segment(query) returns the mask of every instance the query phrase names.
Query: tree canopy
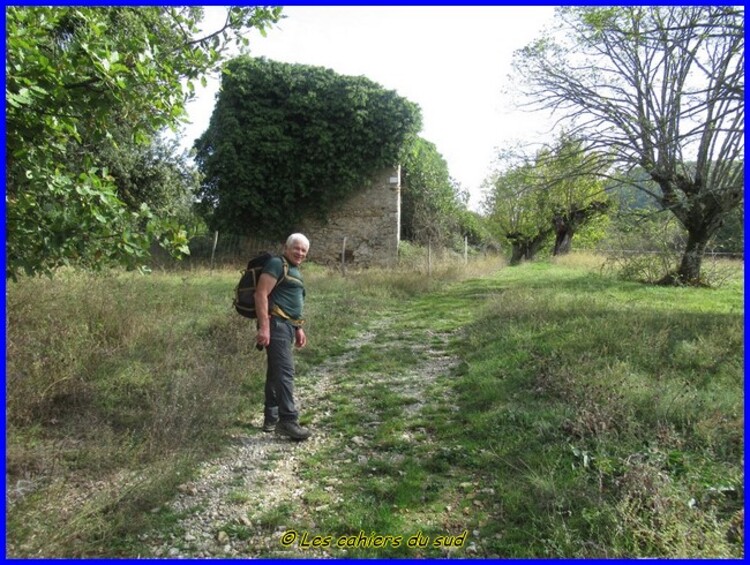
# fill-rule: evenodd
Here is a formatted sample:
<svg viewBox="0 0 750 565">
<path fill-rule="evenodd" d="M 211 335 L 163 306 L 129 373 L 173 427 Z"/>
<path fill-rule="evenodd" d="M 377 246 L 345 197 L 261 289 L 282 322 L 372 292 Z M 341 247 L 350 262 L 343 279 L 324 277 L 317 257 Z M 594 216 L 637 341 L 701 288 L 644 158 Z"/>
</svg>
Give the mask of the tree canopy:
<svg viewBox="0 0 750 565">
<path fill-rule="evenodd" d="M 511 152 L 499 155 L 497 169 L 485 182 L 485 208 L 490 226 L 497 236 L 510 242 L 512 247 L 511 263 L 516 264 L 525 259 L 532 259 L 537 252 L 554 239 L 554 255 L 569 252 L 574 234 L 594 217 L 605 212 L 608 207 L 608 199 L 603 187 L 603 180 L 597 178 L 592 165 L 598 159 L 582 150 L 582 142 L 563 134 L 553 147 L 541 149 L 534 158 L 515 163 Z"/>
<path fill-rule="evenodd" d="M 516 82 L 522 85 L 534 108 L 552 110 L 575 137 L 586 140 L 586 147 L 607 158 L 620 178 L 628 178 L 629 172 L 641 167 L 651 176 L 651 185 L 639 185 L 680 221 L 689 234 L 680 267 L 666 279 L 685 284 L 700 284 L 701 260 L 707 244 L 733 209 L 741 205 L 743 197 L 744 127 L 744 8 L 715 6 L 630 6 L 626 7 L 568 7 L 558 9 L 557 34 L 544 36 L 515 54 Z"/>
<path fill-rule="evenodd" d="M 343 76 L 323 67 L 284 63 L 244 56 L 233 59 L 225 65 L 221 87 L 208 129 L 196 142 L 196 161 L 205 178 L 200 190 L 200 208 L 211 228 L 280 238 L 307 216 L 324 218 L 331 207 L 368 181 L 377 169 L 398 164 L 406 144 L 421 128 L 421 114 L 418 106 L 364 77 Z"/>
<path fill-rule="evenodd" d="M 401 214 L 401 238 L 421 243 L 444 243 L 449 234 L 454 230 L 458 211 L 460 207 L 456 187 L 449 174 L 448 165 L 433 143 L 417 137 L 408 146 L 403 158 L 403 179 Z"/>
<path fill-rule="evenodd" d="M 149 144 L 162 128 L 177 126 L 196 83 L 221 61 L 223 49 L 232 42 L 246 43 L 241 31 L 251 28 L 261 29 L 280 18 L 281 8 L 229 8 L 225 24 L 218 30 L 201 35 L 198 30 L 204 11 L 199 7 L 10 7 L 6 8 L 6 205 L 7 213 L 6 276 L 51 272 L 60 265 L 73 264 L 96 268 L 112 264 L 138 265 L 154 240 L 177 251 L 186 249 L 185 233 L 168 217 L 155 215 L 148 205 L 149 198 L 131 191 L 128 199 L 108 166 L 118 159 L 105 159 L 106 152 L 117 151 L 122 144 Z"/>
</svg>

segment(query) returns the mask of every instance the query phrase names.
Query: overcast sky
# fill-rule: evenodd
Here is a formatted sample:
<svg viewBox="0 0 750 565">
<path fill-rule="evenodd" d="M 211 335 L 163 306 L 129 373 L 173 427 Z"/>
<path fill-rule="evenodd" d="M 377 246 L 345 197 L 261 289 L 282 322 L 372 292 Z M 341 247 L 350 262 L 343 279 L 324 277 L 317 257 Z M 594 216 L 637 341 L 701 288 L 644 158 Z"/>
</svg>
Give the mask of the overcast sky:
<svg viewBox="0 0 750 565">
<path fill-rule="evenodd" d="M 536 140 L 546 135 L 549 120 L 515 109 L 502 88 L 507 87 L 512 53 L 537 38 L 543 26 L 551 24 L 554 6 L 291 6 L 284 9 L 285 19 L 268 31 L 266 38 L 255 32 L 251 34 L 250 54 L 282 62 L 322 66 L 343 75 L 364 76 L 419 105 L 423 115 L 423 129 L 420 135 L 435 145 L 448 164 L 450 175 L 471 193 L 470 208 L 477 209 L 482 196 L 480 186 L 488 171 L 498 148 L 518 140 Z M 183 145 L 187 147 L 207 129 L 219 84 L 215 78 L 188 107 L 190 124 L 184 131 Z M 223 8 L 207 8 L 207 29 L 215 29 L 221 20 Z"/>
</svg>

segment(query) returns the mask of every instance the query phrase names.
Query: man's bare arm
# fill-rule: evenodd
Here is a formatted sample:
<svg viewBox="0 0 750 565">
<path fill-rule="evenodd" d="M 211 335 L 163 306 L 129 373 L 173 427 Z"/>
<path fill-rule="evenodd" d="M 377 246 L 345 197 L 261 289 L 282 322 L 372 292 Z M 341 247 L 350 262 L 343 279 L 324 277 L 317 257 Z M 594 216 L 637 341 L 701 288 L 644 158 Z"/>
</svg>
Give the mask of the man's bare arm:
<svg viewBox="0 0 750 565">
<path fill-rule="evenodd" d="M 258 334 L 255 341 L 261 346 L 266 348 L 270 343 L 269 297 L 275 286 L 277 281 L 273 276 L 267 273 L 262 273 L 257 284 L 254 296 L 255 303 L 258 322 Z"/>
</svg>

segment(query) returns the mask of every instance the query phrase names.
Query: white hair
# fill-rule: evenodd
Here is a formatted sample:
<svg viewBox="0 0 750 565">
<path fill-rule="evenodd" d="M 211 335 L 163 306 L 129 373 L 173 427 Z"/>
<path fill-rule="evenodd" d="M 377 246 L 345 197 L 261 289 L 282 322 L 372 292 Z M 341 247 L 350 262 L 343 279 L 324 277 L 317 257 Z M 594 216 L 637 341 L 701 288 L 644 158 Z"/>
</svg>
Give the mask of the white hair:
<svg viewBox="0 0 750 565">
<path fill-rule="evenodd" d="M 298 241 L 304 244 L 309 251 L 310 244 L 309 239 L 304 235 L 300 233 L 292 233 L 288 238 L 285 244 L 286 248 L 290 248 L 297 241 Z"/>
</svg>

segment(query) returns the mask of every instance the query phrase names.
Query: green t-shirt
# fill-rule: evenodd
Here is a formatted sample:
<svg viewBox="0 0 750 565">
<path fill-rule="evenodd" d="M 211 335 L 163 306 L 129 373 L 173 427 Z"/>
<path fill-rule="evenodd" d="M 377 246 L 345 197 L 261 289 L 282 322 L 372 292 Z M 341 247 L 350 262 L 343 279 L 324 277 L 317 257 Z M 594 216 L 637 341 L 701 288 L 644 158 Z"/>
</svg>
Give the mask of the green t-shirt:
<svg viewBox="0 0 750 565">
<path fill-rule="evenodd" d="M 304 280 L 298 267 L 291 264 L 287 259 L 288 267 L 287 277 L 279 283 L 271 295 L 271 304 L 276 304 L 291 318 L 295 320 L 302 320 L 305 293 L 304 288 Z M 262 273 L 267 273 L 277 279 L 283 275 L 283 266 L 281 257 L 272 257 L 266 264 L 263 269 Z"/>
</svg>

